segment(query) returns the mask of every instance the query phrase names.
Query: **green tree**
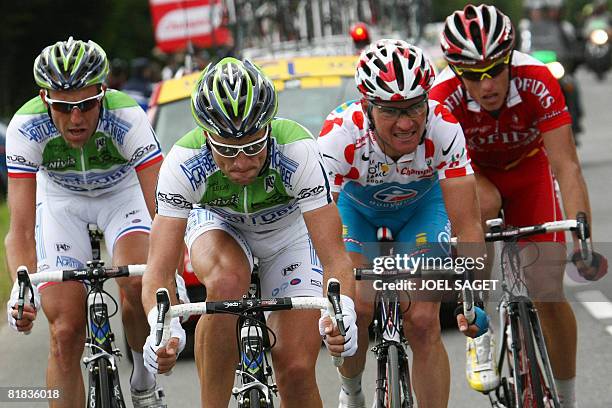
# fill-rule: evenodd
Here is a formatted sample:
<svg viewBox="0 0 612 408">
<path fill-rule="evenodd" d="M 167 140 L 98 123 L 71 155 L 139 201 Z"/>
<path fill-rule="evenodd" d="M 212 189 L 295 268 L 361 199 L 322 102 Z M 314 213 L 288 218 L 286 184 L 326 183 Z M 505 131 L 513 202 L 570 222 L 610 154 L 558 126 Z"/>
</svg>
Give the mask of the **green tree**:
<svg viewBox="0 0 612 408">
<path fill-rule="evenodd" d="M 9 118 L 26 101 L 38 92 L 32 76 L 33 61 L 43 48 L 57 41 L 65 40 L 70 36 L 85 40 L 94 40 L 104 48 L 110 58 L 117 57 L 128 59 L 138 56 L 149 56 L 154 46 L 154 42 L 148 2 L 143 0 L 91 0 L 87 1 L 67 0 L 21 0 L 12 2 L 6 1 L 0 2 L 0 15 L 2 19 L 0 26 L 0 118 Z"/>
</svg>

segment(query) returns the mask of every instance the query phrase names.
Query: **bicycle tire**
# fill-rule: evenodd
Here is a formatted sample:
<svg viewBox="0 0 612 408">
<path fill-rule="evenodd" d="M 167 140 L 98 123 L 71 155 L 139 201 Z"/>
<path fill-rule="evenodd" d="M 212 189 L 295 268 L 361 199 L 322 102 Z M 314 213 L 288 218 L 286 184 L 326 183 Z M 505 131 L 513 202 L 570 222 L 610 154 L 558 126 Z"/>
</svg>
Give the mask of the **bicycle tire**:
<svg viewBox="0 0 612 408">
<path fill-rule="evenodd" d="M 98 393 L 96 398 L 99 403 L 99 408 L 112 408 L 111 401 L 112 390 L 110 386 L 109 376 L 108 369 L 109 369 L 108 362 L 105 358 L 99 358 L 96 363 L 98 371 L 97 376 L 97 389 Z"/>
<path fill-rule="evenodd" d="M 401 408 L 402 401 L 401 400 L 401 390 L 399 366 L 399 354 L 397 345 L 393 344 L 390 344 L 387 349 L 387 354 L 386 371 L 387 375 L 386 382 L 386 393 L 387 401 L 386 408 Z"/>
<path fill-rule="evenodd" d="M 248 394 L 249 402 L 249 408 L 262 408 L 260 397 L 260 393 L 258 389 L 251 389 Z"/>
<path fill-rule="evenodd" d="M 519 317 L 525 342 L 524 341 L 528 362 L 528 372 L 532 394 L 535 404 L 533 407 L 542 408 L 546 408 L 544 401 L 545 392 L 543 388 L 541 375 L 542 371 L 540 367 L 536 352 L 534 341 L 533 332 L 530 316 L 530 312 L 525 301 L 521 301 L 519 304 Z"/>
</svg>

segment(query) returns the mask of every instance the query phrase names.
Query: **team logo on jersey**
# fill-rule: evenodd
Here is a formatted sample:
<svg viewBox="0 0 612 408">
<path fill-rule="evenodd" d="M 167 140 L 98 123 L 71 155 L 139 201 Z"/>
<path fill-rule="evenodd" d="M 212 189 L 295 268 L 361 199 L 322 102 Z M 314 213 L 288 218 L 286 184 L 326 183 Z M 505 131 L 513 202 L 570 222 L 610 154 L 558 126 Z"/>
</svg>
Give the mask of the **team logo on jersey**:
<svg viewBox="0 0 612 408">
<path fill-rule="evenodd" d="M 415 190 L 404 188 L 397 186 L 391 186 L 375 193 L 373 197 L 378 200 L 387 203 L 399 203 L 406 200 L 413 198 L 417 195 L 417 191 Z"/>
<path fill-rule="evenodd" d="M 265 190 L 268 194 L 269 193 L 274 190 L 275 181 L 275 177 L 274 175 L 270 175 L 265 178 Z"/>
<path fill-rule="evenodd" d="M 106 138 L 104 137 L 97 137 L 95 141 L 97 150 L 100 151 L 102 151 L 106 146 Z"/>
</svg>

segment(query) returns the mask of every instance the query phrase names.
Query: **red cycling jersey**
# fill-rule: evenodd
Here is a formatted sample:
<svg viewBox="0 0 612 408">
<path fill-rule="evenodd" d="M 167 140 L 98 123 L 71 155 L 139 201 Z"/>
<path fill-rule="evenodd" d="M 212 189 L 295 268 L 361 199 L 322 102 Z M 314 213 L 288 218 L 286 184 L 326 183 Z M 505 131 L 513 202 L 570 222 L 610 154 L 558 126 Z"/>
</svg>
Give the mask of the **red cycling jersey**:
<svg viewBox="0 0 612 408">
<path fill-rule="evenodd" d="M 565 100 L 558 82 L 551 74 L 546 66 L 527 55 L 514 50 L 511 62 L 511 82 L 505 105 L 496 117 L 481 108 L 479 104 L 467 94 L 460 80 L 449 67 L 445 68 L 437 79 L 434 87 L 430 92 L 430 98 L 444 104 L 462 125 L 468 148 L 472 162 L 481 167 L 493 167 L 499 169 L 508 169 L 514 167 L 524 158 L 535 155 L 542 147 L 542 133 L 567 124 L 571 124 L 571 117 L 566 107 Z"/>
<path fill-rule="evenodd" d="M 514 51 L 511 62 L 511 80 L 506 102 L 496 116 L 485 110 L 467 93 L 460 80 L 448 66 L 438 77 L 435 86 L 430 92 L 430 98 L 444 104 L 459 121 L 462 126 L 475 172 L 484 176 L 496 186 L 501 195 L 506 223 L 517 226 L 528 225 L 563 219 L 554 187 L 554 181 L 543 145 L 542 133 L 571 124 L 571 117 L 566 107 L 565 100 L 558 82 L 551 74 L 546 66 L 528 55 Z M 564 242 L 564 233 L 534 236 L 529 240 Z"/>
</svg>

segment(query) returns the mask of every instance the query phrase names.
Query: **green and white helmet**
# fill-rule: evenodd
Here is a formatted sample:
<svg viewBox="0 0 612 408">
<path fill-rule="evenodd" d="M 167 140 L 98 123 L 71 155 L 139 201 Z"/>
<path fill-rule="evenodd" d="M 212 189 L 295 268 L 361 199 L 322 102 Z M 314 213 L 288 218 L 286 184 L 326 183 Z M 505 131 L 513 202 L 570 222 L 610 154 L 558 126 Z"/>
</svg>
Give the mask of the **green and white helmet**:
<svg viewBox="0 0 612 408">
<path fill-rule="evenodd" d="M 197 81 L 191 97 L 192 114 L 197 124 L 201 127 L 224 138 L 243 138 L 251 135 L 263 128 L 274 118 L 278 108 L 277 96 L 273 83 L 262 73 L 260 69 L 247 59 L 242 61 L 228 56 L 215 64 L 209 64 L 204 70 Z"/>
<path fill-rule="evenodd" d="M 59 90 L 65 90 L 78 89 L 104 82 L 109 72 L 109 63 L 105 51 L 97 44 L 90 40 L 86 42 L 69 37 L 68 41 L 60 41 L 45 48 L 35 60 L 33 69 L 35 81 L 41 88 Z"/>
</svg>

